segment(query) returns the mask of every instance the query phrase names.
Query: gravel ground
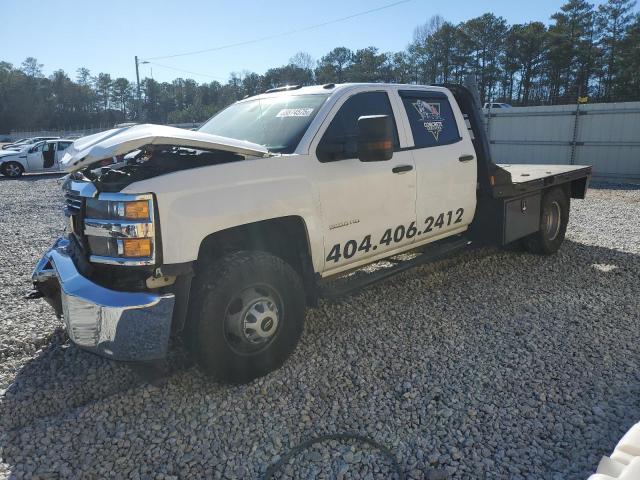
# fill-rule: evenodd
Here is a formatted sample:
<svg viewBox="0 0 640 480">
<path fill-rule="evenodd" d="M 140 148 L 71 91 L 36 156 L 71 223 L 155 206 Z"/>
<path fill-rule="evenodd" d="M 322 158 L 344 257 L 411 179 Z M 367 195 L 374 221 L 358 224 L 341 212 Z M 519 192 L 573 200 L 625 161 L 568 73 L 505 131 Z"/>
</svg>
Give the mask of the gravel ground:
<svg viewBox="0 0 640 480">
<path fill-rule="evenodd" d="M 57 178 L 43 175 L 15 181 L 0 180 L 0 200 L 3 210 L 0 230 L 0 478 L 261 478 L 269 465 L 308 438 L 339 432 L 357 432 L 390 448 L 408 478 L 583 479 L 594 471 L 601 456 L 610 452 L 621 435 L 640 418 L 640 190 L 626 187 L 591 190 L 587 201 L 574 201 L 568 239 L 559 253 L 551 258 L 485 248 L 411 271 L 349 298 L 310 309 L 301 345 L 283 368 L 246 386 L 227 386 L 209 382 L 176 351 L 170 360 L 171 376 L 164 382 L 148 382 L 140 372 L 81 351 L 69 344 L 61 324 L 43 300 L 27 301 L 21 297 L 30 286 L 30 272 L 42 252 L 64 228 Z M 355 441 L 325 441 L 295 455 L 279 478 L 389 478 L 393 473 L 392 461 L 379 450 Z"/>
</svg>

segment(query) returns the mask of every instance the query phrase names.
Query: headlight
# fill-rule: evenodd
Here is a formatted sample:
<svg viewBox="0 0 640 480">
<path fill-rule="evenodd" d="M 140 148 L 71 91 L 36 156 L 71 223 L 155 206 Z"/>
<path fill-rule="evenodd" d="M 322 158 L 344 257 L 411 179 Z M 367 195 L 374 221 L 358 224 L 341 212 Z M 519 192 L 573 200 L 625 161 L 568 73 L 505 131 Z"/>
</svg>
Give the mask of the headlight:
<svg viewBox="0 0 640 480">
<path fill-rule="evenodd" d="M 154 200 L 152 194 L 137 195 L 102 193 L 96 198 L 87 198 L 84 222 L 84 230 L 91 255 L 90 261 L 97 263 L 128 265 L 152 265 L 156 262 L 155 235 Z"/>
<path fill-rule="evenodd" d="M 151 218 L 151 206 L 152 200 L 142 200 L 122 201 L 104 200 L 101 198 L 89 198 L 86 204 L 86 218 L 125 220 L 147 220 Z"/>
<path fill-rule="evenodd" d="M 129 219 L 149 219 L 150 215 L 149 202 L 144 200 L 138 201 L 124 202 L 124 218 Z"/>
</svg>

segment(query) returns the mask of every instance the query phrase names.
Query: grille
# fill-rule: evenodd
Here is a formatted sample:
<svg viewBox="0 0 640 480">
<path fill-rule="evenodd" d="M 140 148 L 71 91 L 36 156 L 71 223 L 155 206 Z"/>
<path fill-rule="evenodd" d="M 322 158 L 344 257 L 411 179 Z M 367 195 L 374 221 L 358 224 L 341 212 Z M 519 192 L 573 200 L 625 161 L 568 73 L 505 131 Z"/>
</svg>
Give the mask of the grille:
<svg viewBox="0 0 640 480">
<path fill-rule="evenodd" d="M 81 211 L 83 203 L 83 199 L 78 192 L 71 190 L 66 190 L 65 195 L 66 206 L 65 213 L 69 216 L 78 215 Z"/>
<path fill-rule="evenodd" d="M 78 191 L 66 188 L 64 191 L 65 199 L 65 205 L 64 212 L 67 217 L 69 217 L 69 225 L 71 229 L 71 233 L 76 236 L 77 240 L 82 244 L 82 223 L 83 209 L 85 200 Z"/>
</svg>

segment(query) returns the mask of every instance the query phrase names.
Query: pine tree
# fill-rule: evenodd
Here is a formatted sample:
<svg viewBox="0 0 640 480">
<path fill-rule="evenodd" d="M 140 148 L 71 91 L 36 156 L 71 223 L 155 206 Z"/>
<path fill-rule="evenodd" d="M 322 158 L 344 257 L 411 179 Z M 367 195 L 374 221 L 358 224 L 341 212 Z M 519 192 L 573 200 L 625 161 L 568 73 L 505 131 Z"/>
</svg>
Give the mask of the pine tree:
<svg viewBox="0 0 640 480">
<path fill-rule="evenodd" d="M 600 45 L 606 59 L 605 64 L 605 70 L 604 93 L 605 97 L 610 97 L 614 86 L 614 81 L 618 64 L 618 57 L 620 56 L 619 47 L 622 40 L 633 19 L 631 12 L 636 4 L 636 0 L 608 0 L 606 4 L 599 5 L 597 19 L 597 23 L 600 33 Z"/>
</svg>

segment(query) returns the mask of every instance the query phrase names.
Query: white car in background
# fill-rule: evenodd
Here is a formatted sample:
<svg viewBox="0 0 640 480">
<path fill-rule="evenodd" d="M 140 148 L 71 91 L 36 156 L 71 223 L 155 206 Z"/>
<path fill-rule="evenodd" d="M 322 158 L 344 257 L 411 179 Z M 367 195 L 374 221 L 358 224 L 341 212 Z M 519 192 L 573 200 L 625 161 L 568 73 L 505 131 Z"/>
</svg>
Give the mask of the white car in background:
<svg viewBox="0 0 640 480">
<path fill-rule="evenodd" d="M 41 141 L 58 139 L 61 137 L 47 136 L 39 137 L 24 138 L 12 143 L 9 143 L 2 146 L 2 150 L 19 150 L 28 145 L 32 145 Z"/>
<path fill-rule="evenodd" d="M 509 104 L 505 103 L 491 102 L 493 103 L 485 103 L 483 108 L 486 109 L 498 109 L 511 108 L 513 107 Z"/>
<path fill-rule="evenodd" d="M 20 176 L 24 173 L 56 172 L 61 171 L 59 162 L 63 155 L 65 150 L 73 143 L 73 140 L 67 139 L 58 139 L 41 141 L 34 144 L 25 146 L 21 149 L 17 151 L 7 150 L 0 152 L 0 172 L 5 176 L 15 178 Z"/>
</svg>

